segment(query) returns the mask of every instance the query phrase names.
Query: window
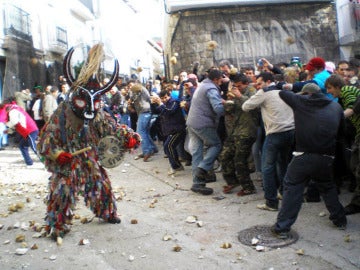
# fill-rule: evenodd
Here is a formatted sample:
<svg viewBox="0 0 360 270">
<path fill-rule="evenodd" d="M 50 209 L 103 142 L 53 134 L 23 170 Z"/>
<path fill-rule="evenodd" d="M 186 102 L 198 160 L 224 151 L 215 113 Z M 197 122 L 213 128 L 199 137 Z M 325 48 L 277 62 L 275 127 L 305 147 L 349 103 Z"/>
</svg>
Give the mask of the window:
<svg viewBox="0 0 360 270">
<path fill-rule="evenodd" d="M 12 35 L 22 39 L 29 40 L 31 39 L 30 26 L 30 22 L 29 13 L 26 12 L 20 8 L 17 7 L 10 4 L 7 4 L 4 9 L 4 26 L 5 34 L 8 35 Z"/>
</svg>

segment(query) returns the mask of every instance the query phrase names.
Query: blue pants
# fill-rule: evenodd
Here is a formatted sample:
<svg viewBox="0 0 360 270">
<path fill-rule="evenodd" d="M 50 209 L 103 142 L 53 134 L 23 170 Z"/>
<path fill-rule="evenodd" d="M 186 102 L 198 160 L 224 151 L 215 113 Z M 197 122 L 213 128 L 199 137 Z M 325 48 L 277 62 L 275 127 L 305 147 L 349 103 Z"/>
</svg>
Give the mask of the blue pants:
<svg viewBox="0 0 360 270">
<path fill-rule="evenodd" d="M 29 134 L 27 138 L 26 138 L 21 137 L 20 139 L 19 146 L 20 150 L 25 162 L 27 165 L 31 165 L 33 164 L 33 160 L 31 158 L 29 154 L 29 146 L 33 150 L 35 154 L 37 154 L 36 145 L 36 140 L 38 136 L 39 131 L 37 130 Z"/>
<path fill-rule="evenodd" d="M 287 167 L 294 141 L 294 130 L 270 134 L 266 136 L 263 146 L 262 155 L 262 175 L 263 179 L 264 195 L 266 200 L 266 204 L 271 207 L 276 208 L 278 207 L 278 203 L 277 194 L 278 189 L 282 189 L 282 184 L 284 176 L 286 172 Z"/>
<path fill-rule="evenodd" d="M 152 154 L 155 152 L 157 152 L 157 148 L 152 139 L 150 135 L 150 127 L 151 113 L 140 113 L 138 117 L 137 126 L 137 131 L 140 135 L 142 140 L 141 145 L 142 151 L 144 155 Z"/>
<path fill-rule="evenodd" d="M 216 128 L 209 128 L 195 129 L 188 127 L 189 136 L 190 140 L 189 147 L 192 157 L 192 164 L 193 184 L 204 184 L 201 180 L 196 177 L 196 174 L 198 167 L 208 171 L 212 169 L 215 161 L 220 153 L 222 148 L 222 144 L 219 136 L 217 132 Z"/>
</svg>

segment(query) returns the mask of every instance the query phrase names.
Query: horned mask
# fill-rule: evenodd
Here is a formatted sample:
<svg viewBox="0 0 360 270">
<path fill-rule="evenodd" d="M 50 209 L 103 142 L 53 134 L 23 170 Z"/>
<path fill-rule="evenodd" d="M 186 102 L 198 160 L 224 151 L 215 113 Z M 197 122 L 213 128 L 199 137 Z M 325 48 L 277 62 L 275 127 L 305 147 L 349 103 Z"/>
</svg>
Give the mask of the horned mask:
<svg viewBox="0 0 360 270">
<path fill-rule="evenodd" d="M 119 67 L 119 62 L 115 59 L 114 70 L 109 82 L 105 85 L 101 86 L 98 78 L 98 74 L 102 60 L 104 59 L 104 53 L 102 44 L 96 44 L 90 49 L 87 61 L 82 68 L 78 77 L 75 81 L 75 79 L 71 72 L 71 58 L 74 52 L 74 48 L 71 48 L 67 53 L 64 59 L 63 68 L 64 76 L 67 80 L 68 83 L 71 88 L 69 101 L 72 109 L 77 117 L 87 120 L 94 119 L 100 107 L 101 96 L 111 89 L 116 83 L 118 79 Z"/>
</svg>

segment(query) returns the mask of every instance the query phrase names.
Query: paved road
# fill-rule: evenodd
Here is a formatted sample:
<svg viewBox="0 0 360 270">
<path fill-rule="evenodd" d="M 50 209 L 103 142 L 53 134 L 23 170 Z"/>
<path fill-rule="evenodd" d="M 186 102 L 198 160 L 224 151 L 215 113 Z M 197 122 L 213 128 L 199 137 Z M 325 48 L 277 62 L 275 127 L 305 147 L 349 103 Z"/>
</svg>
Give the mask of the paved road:
<svg viewBox="0 0 360 270">
<path fill-rule="evenodd" d="M 254 247 L 241 244 L 237 237 L 239 232 L 256 225 L 270 225 L 274 223 L 277 212 L 269 212 L 256 209 L 257 204 L 263 202 L 263 193 L 260 186 L 260 182 L 256 182 L 259 193 L 245 197 L 238 197 L 234 194 L 222 194 L 223 179 L 218 172 L 218 182 L 208 185 L 214 188 L 215 192 L 213 196 L 203 196 L 192 193 L 189 189 L 191 185 L 191 174 L 190 167 L 173 178 L 166 175 L 169 167 L 167 159 L 160 153 L 152 157 L 149 162 L 134 159 L 135 154 L 128 154 L 120 167 L 108 170 L 118 202 L 118 208 L 122 220 L 121 224 L 113 225 L 94 219 L 90 223 L 82 224 L 80 218 L 92 219 L 92 214 L 85 206 L 80 198 L 76 212 L 80 219 L 75 219 L 70 233 L 65 237 L 61 246 L 47 238 L 33 238 L 37 234 L 30 228 L 26 228 L 30 220 L 42 225 L 45 211 L 44 199 L 46 195 L 47 179 L 50 174 L 40 167 L 40 162 L 36 162 L 36 168 L 24 167 L 19 150 L 11 148 L 0 152 L 0 225 L 4 225 L 0 232 L 0 269 L 144 269 L 207 269 L 325 269 L 360 269 L 360 215 L 349 216 L 347 229 L 343 232 L 334 228 L 328 218 L 328 213 L 323 203 L 304 203 L 297 221 L 293 228 L 300 236 L 297 242 L 289 246 L 275 249 L 267 248 L 263 252 L 256 251 Z M 186 221 L 189 216 L 194 216 L 204 224 L 200 227 Z M 9 215 L 8 207 L 16 203 L 25 207 Z M 16 255 L 16 250 L 25 246 L 29 248 L 35 245 L 39 248 L 30 249 L 23 255 Z M 350 201 L 351 195 L 344 189 L 341 195 L 341 200 L 344 204 Z M 24 235 L 26 244 L 14 241 L 20 234 Z M 78 245 L 82 238 L 88 240 L 88 245 Z M 221 247 L 225 243 L 231 243 L 231 248 L 225 249 Z M 225 195 L 223 200 L 217 200 L 213 198 Z M 174 247 L 182 248 L 179 252 L 174 252 Z M 302 248 L 304 255 L 296 254 Z"/>
</svg>

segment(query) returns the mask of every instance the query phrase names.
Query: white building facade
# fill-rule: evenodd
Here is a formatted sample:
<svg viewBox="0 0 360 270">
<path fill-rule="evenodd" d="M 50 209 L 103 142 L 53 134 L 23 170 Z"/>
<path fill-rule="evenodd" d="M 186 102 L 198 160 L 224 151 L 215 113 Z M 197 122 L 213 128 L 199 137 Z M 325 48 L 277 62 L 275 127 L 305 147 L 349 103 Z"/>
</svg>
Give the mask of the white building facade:
<svg viewBox="0 0 360 270">
<path fill-rule="evenodd" d="M 152 63 L 154 58 L 162 59 L 162 55 L 144 39 L 139 39 L 135 36 L 131 36 L 131 40 L 127 39 L 128 33 L 123 27 L 129 27 L 124 18 L 137 16 L 125 1 L 77 0 L 1 0 L 0 5 L 0 63 L 0 100 L 11 96 L 17 91 L 27 88 L 31 89 L 35 84 L 44 86 L 48 84 L 58 85 L 58 76 L 62 75 L 62 63 L 64 55 L 70 47 L 77 47 L 72 60 L 74 65 L 80 64 L 84 59 L 90 46 L 99 41 L 104 43 L 108 61 L 105 61 L 103 69 L 112 73 L 113 63 L 113 58 L 117 58 L 120 63 L 120 74 L 131 76 L 131 72 L 137 72 L 136 76 L 144 80 L 154 76 Z M 136 71 L 136 63 L 144 65 L 141 72 Z M 109 10 L 115 11 L 117 15 L 112 17 L 108 15 Z M 133 42 L 133 47 L 129 46 L 128 42 Z M 117 4 L 109 7 L 109 4 Z M 137 48 L 134 44 L 138 44 Z"/>
</svg>

